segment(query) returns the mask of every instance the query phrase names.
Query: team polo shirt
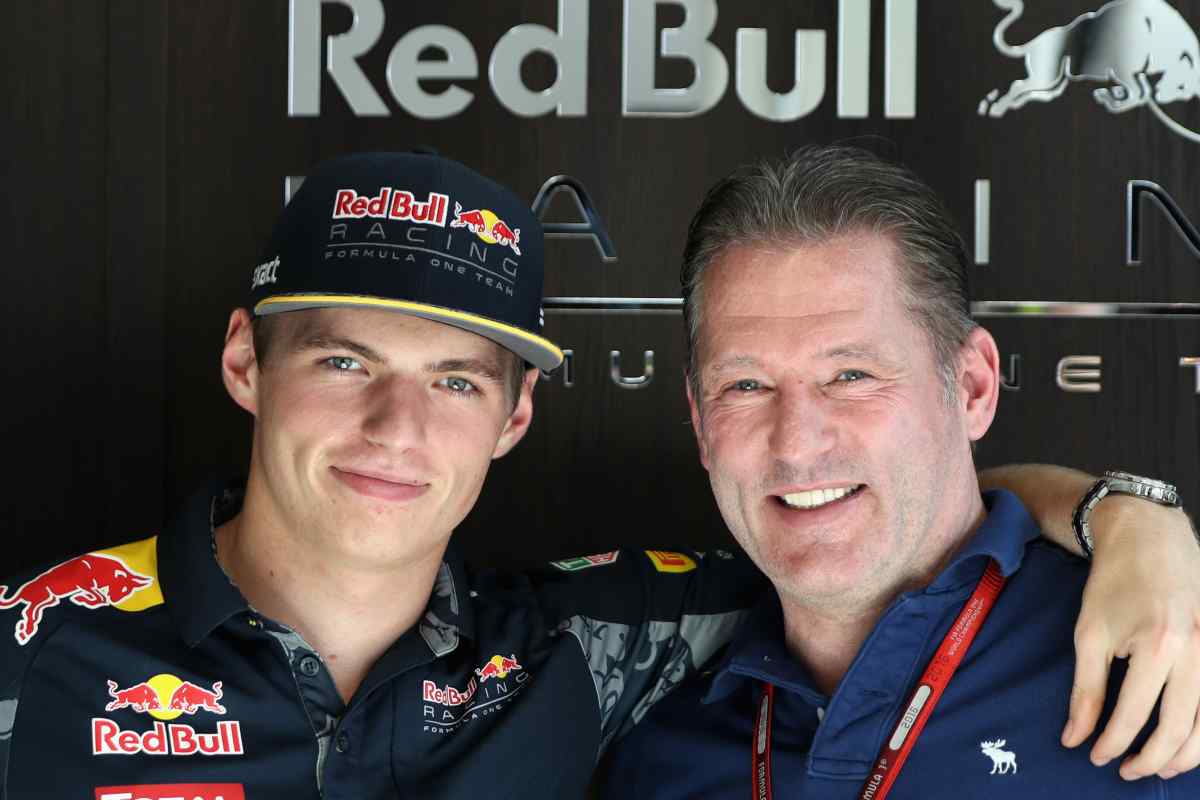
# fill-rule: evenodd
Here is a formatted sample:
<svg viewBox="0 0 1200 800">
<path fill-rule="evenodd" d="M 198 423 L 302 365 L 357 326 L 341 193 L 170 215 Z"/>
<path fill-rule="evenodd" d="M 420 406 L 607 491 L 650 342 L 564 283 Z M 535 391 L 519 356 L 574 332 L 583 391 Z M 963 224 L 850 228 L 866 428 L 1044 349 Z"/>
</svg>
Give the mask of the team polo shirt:
<svg viewBox="0 0 1200 800">
<path fill-rule="evenodd" d="M 1014 494 L 995 492 L 984 496 L 990 512 L 977 532 L 927 588 L 901 595 L 881 617 L 831 698 L 818 690 L 805 668 L 787 653 L 779 597 L 770 589 L 714 669 L 663 701 L 612 751 L 603 796 L 613 798 L 749 798 L 752 794 L 752 728 L 765 681 L 775 685 L 771 749 L 774 797 L 805 800 L 856 798 L 887 737 L 891 735 L 917 681 L 993 557 L 1009 580 L 925 727 L 889 795 L 889 800 L 985 798 L 1200 798 L 1200 774 L 1193 772 L 1165 781 L 1152 777 L 1129 783 L 1118 778 L 1119 758 L 1099 769 L 1087 760 L 1092 741 L 1069 751 L 1059 743 L 1074 677 L 1073 633 L 1088 565 L 1038 538 L 1039 529 Z M 1108 716 L 1123 669 L 1110 680 Z"/>
<path fill-rule="evenodd" d="M 619 551 L 557 562 L 521 576 L 474 572 L 448 550 L 422 619 L 382 655 L 349 702 L 343 704 L 321 657 L 299 634 L 253 610 L 214 559 L 213 530 L 240 507 L 241 493 L 216 485 L 196 495 L 161 536 L 91 553 L 8 581 L 0 590 L 0 799 L 87 798 L 118 800 L 309 798 L 564 798 L 581 796 L 600 754 L 671 689 L 727 642 L 762 588 L 761 578 L 742 556 L 724 552 Z"/>
</svg>

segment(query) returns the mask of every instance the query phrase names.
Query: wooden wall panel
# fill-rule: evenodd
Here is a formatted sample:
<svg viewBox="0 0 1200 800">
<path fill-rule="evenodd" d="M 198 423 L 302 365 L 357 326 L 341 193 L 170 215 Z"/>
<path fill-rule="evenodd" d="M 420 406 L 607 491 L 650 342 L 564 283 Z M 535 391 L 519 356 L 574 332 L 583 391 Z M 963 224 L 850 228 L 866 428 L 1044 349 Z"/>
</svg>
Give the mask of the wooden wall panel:
<svg viewBox="0 0 1200 800">
<path fill-rule="evenodd" d="M 988 0 L 919 4 L 916 120 L 884 116 L 884 0 L 872 2 L 869 109 L 862 120 L 838 117 L 838 3 L 721 2 L 713 41 L 730 64 L 730 85 L 715 108 L 692 118 L 622 117 L 623 6 L 615 0 L 590 2 L 587 116 L 519 118 L 502 106 L 487 80 L 488 60 L 499 37 L 519 23 L 559 24 L 554 0 L 429 5 L 389 2 L 381 40 L 358 63 L 390 112 L 384 117 L 356 117 L 330 77 L 323 75 L 321 117 L 287 117 L 288 2 L 217 0 L 200 5 L 134 0 L 6 5 L 0 21 L 16 34 L 0 59 L 1 115 L 11 157 L 2 161 L 4 239 L 16 243 L 6 263 L 10 289 L 1 296 L 5 439 L 17 465 L 0 510 L 16 544 L 11 568 L 154 530 L 200 479 L 246 468 L 251 420 L 228 399 L 220 382 L 218 357 L 229 311 L 246 300 L 247 276 L 282 202 L 284 176 L 302 174 L 321 159 L 348 151 L 430 145 L 496 178 L 531 200 L 547 177 L 568 173 L 585 183 L 616 244 L 619 260 L 604 263 L 588 241 L 549 241 L 546 293 L 552 296 L 670 296 L 677 293 L 677 262 L 689 217 L 704 189 L 736 165 L 808 142 L 851 141 L 906 160 L 942 194 L 972 247 L 975 180 L 991 180 L 991 263 L 971 269 L 976 300 L 1200 301 L 1198 260 L 1160 213 L 1146 212 L 1144 264 L 1125 266 L 1125 184 L 1136 177 L 1161 183 L 1189 217 L 1200 222 L 1200 189 L 1193 179 L 1200 146 L 1167 130 L 1146 108 L 1111 115 L 1093 100 L 1094 83 L 1073 84 L 1053 103 L 1032 103 L 997 120 L 975 113 L 981 97 L 1023 75 L 1023 64 L 996 51 L 991 34 L 1004 15 Z M 681 324 L 678 315 L 548 315 L 547 333 L 576 354 L 574 387 L 555 377 L 539 386 L 535 422 L 526 442 L 494 468 L 483 496 L 459 534 L 474 557 L 490 563 L 514 564 L 629 542 L 727 542 L 694 448 L 683 398 Z M 1178 480 L 1187 500 L 1198 490 L 1195 370 L 1178 368 L 1179 356 L 1200 356 L 1196 319 L 1002 319 L 986 319 L 1005 353 L 1022 355 L 1024 386 L 1004 394 L 995 428 L 979 449 L 980 463 L 1046 459 L 1094 469 L 1118 466 Z M 416 120 L 391 97 L 384 73 L 390 48 L 407 31 L 430 23 L 463 31 L 479 55 L 479 78 L 458 82 L 475 95 L 466 111 L 445 121 Z M 815 112 L 786 125 L 759 119 L 745 110 L 734 89 L 735 31 L 746 26 L 768 30 L 768 81 L 777 92 L 792 87 L 795 28 L 826 31 L 825 93 Z M 1029 4 L 1006 37 L 1017 44 L 1100 5 L 1099 0 Z M 1103 392 L 1071 395 L 1055 387 L 1054 368 L 1061 356 L 1095 353 L 1104 356 Z M 635 372 L 646 349 L 655 350 L 655 381 L 644 391 L 620 390 L 608 378 L 609 351 L 622 350 L 626 372 Z M 323 8 L 323 33 L 337 34 L 354 24 L 347 7 L 333 1 Z M 662 85 L 686 85 L 692 72 L 679 60 L 656 59 Z M 554 65 L 533 57 L 522 71 L 530 85 L 549 85 Z M 1180 122 L 1200 131 L 1200 102 L 1166 106 Z M 1200 0 L 1171 3 L 1200 30 Z M 680 25 L 680 9 L 663 5 L 657 26 Z M 551 218 L 572 217 L 573 207 L 560 202 Z"/>
</svg>

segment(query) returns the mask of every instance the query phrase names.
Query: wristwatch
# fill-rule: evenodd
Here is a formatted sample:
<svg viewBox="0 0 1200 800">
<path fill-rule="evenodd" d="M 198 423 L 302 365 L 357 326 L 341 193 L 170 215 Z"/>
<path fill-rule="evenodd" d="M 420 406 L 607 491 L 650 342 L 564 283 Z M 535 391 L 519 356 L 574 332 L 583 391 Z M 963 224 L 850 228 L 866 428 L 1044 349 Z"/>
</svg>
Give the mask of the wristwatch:
<svg viewBox="0 0 1200 800">
<path fill-rule="evenodd" d="M 1084 496 L 1073 514 L 1072 525 L 1077 540 L 1086 557 L 1091 559 L 1094 548 L 1094 541 L 1088 520 L 1092 511 L 1104 497 L 1111 493 L 1127 494 L 1136 496 L 1161 505 L 1178 507 L 1181 503 L 1175 486 L 1162 481 L 1118 471 L 1106 471 Z"/>
</svg>

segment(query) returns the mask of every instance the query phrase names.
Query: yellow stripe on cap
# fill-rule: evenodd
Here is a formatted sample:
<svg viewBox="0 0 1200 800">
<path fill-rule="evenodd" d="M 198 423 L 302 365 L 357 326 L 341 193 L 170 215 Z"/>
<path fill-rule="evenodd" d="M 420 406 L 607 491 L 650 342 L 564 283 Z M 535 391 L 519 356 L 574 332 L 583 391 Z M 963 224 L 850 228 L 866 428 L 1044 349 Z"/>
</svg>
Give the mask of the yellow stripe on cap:
<svg viewBox="0 0 1200 800">
<path fill-rule="evenodd" d="M 256 316 L 264 307 L 295 303 L 310 303 L 323 305 L 362 306 L 404 311 L 421 312 L 476 325 L 522 339 L 550 353 L 561 363 L 564 357 L 563 351 L 547 339 L 520 328 L 496 321 L 486 317 L 443 307 L 409 301 L 389 299 L 370 296 L 331 294 L 290 294 L 265 298 L 254 307 Z"/>
</svg>

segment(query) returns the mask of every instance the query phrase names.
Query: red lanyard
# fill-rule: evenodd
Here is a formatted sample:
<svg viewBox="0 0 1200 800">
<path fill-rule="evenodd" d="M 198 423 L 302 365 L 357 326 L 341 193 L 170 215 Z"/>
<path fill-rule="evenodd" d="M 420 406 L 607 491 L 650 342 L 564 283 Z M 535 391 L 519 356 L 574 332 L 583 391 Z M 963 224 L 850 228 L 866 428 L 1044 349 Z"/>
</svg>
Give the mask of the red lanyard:
<svg viewBox="0 0 1200 800">
<path fill-rule="evenodd" d="M 970 598 L 965 604 L 926 668 L 908 702 L 905 710 L 879 754 L 858 796 L 859 800 L 883 800 L 888 794 L 929 718 L 1004 586 L 1005 580 L 997 563 L 993 558 Z M 772 800 L 771 755 L 772 712 L 774 700 L 774 685 L 765 683 L 756 716 L 752 746 L 753 764 L 753 800 Z"/>
</svg>

